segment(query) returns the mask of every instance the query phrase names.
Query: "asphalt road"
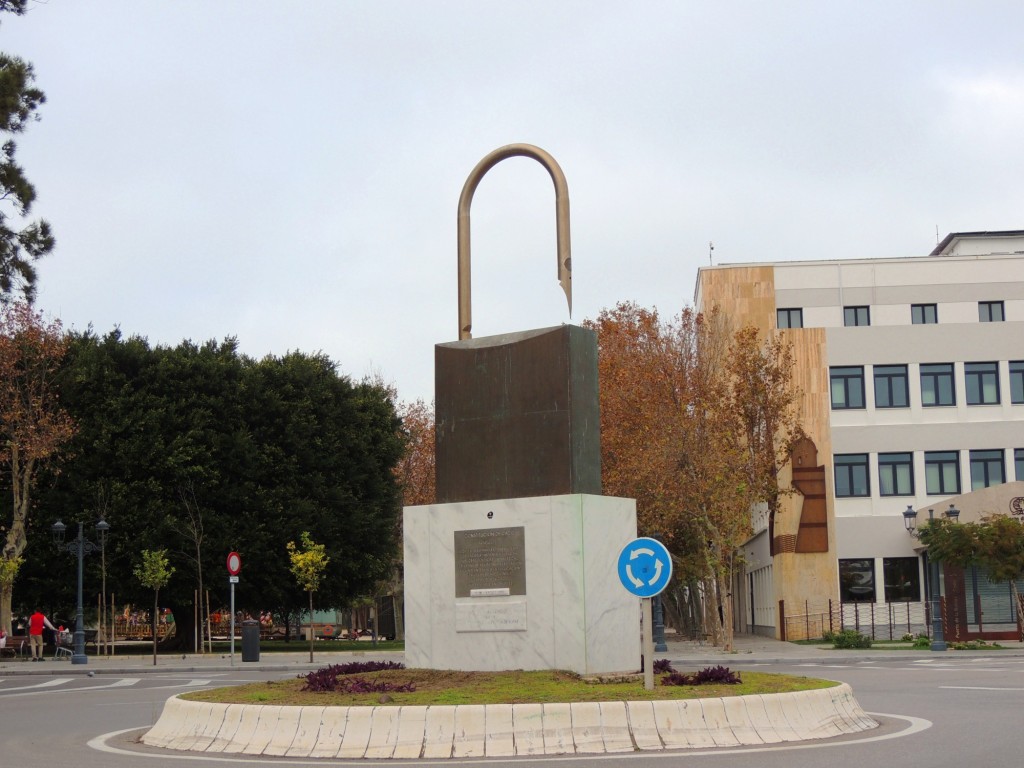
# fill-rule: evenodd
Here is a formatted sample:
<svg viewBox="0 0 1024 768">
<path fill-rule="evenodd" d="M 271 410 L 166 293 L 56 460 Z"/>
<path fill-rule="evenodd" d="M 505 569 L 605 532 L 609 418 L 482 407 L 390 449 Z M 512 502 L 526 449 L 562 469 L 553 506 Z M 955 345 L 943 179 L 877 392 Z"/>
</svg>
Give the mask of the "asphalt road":
<svg viewBox="0 0 1024 768">
<path fill-rule="evenodd" d="M 940 658 L 864 660 L 836 664 L 816 663 L 731 664 L 732 668 L 795 673 L 850 682 L 861 705 L 883 723 L 882 728 L 858 737 L 780 747 L 700 752 L 671 752 L 577 758 L 451 761 L 412 761 L 416 765 L 485 765 L 492 768 L 530 763 L 557 763 L 568 768 L 610 760 L 636 768 L 688 765 L 715 766 L 750 766 L 754 760 L 759 768 L 791 768 L 795 762 L 823 764 L 833 768 L 861 768 L 866 765 L 937 766 L 982 765 L 988 768 L 1017 768 L 1024 763 L 1024 738 L 1021 728 L 1024 699 L 1024 657 L 969 657 L 944 655 Z M 15 768 L 39 768 L 68 765 L 90 768 L 133 768 L 140 766 L 186 768 L 245 763 L 297 765 L 370 765 L 375 761 L 330 761 L 204 756 L 151 750 L 136 743 L 137 736 L 157 719 L 165 698 L 188 689 L 293 676 L 295 672 L 248 670 L 130 674 L 61 675 L 55 666 L 43 675 L 0 677 L 0 765 Z"/>
</svg>

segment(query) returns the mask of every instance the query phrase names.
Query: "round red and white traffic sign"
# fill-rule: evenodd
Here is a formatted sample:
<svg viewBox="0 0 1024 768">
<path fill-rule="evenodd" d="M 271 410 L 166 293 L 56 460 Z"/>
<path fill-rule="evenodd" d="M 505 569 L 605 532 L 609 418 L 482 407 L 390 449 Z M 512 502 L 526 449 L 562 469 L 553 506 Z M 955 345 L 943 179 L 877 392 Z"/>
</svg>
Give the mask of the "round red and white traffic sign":
<svg viewBox="0 0 1024 768">
<path fill-rule="evenodd" d="M 227 558 L 227 569 L 230 576 L 236 576 L 239 574 L 241 567 L 241 560 L 240 555 L 236 552 L 230 552 Z"/>
</svg>

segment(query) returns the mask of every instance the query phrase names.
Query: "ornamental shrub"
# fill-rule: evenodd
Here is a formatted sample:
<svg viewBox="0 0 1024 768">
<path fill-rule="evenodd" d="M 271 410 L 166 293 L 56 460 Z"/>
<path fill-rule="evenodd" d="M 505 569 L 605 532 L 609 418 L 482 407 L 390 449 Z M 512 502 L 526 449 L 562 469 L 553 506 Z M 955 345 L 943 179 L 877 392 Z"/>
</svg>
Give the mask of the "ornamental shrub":
<svg viewBox="0 0 1024 768">
<path fill-rule="evenodd" d="M 861 634 L 855 630 L 844 630 L 835 635 L 833 639 L 834 648 L 841 649 L 857 649 L 870 648 L 872 644 L 872 640 L 868 637 Z"/>
<path fill-rule="evenodd" d="M 373 672 L 392 669 L 405 669 L 404 664 L 390 661 L 383 662 L 370 661 L 366 662 L 354 662 L 321 668 L 300 677 L 305 677 L 306 682 L 302 690 L 321 692 L 340 691 L 349 693 L 405 691 L 415 690 L 413 683 L 398 686 L 392 683 L 367 681 L 360 678 L 339 681 L 339 677 L 353 674 Z M 389 687 L 367 687 L 365 686 L 391 686 Z M 356 687 L 352 687 L 355 682 Z"/>
<path fill-rule="evenodd" d="M 688 686 L 723 684 L 738 684 L 742 682 L 739 674 L 733 672 L 726 667 L 720 666 L 706 668 L 690 675 L 673 671 L 661 679 L 661 685 Z"/>
</svg>

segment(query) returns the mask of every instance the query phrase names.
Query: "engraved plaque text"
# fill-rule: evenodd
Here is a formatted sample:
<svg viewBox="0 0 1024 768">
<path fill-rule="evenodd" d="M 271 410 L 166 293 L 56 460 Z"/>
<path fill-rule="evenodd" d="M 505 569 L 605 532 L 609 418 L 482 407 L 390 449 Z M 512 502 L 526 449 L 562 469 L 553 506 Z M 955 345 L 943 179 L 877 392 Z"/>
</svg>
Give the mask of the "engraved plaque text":
<svg viewBox="0 0 1024 768">
<path fill-rule="evenodd" d="M 472 590 L 483 590 L 507 588 L 509 595 L 526 595 L 525 568 L 525 528 L 513 527 L 454 531 L 455 583 L 456 597 L 472 597 Z"/>
</svg>

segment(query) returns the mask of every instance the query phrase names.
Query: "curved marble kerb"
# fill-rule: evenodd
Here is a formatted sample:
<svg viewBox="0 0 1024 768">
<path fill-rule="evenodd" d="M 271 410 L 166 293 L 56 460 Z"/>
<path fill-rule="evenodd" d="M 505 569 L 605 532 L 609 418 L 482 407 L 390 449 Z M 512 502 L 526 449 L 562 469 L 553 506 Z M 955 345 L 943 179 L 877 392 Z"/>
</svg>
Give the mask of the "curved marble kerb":
<svg viewBox="0 0 1024 768">
<path fill-rule="evenodd" d="M 148 746 L 187 751 L 256 754 L 292 757 L 390 758 L 507 757 L 522 755 L 592 754 L 636 751 L 757 745 L 835 737 L 873 729 L 879 725 L 863 711 L 847 683 L 830 688 L 788 693 L 672 701 L 436 706 L 307 707 L 227 704 L 188 701 L 175 695 L 166 702 L 159 720 L 141 739 Z"/>
</svg>

